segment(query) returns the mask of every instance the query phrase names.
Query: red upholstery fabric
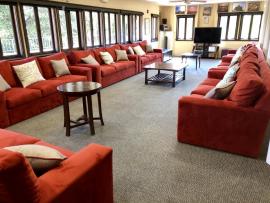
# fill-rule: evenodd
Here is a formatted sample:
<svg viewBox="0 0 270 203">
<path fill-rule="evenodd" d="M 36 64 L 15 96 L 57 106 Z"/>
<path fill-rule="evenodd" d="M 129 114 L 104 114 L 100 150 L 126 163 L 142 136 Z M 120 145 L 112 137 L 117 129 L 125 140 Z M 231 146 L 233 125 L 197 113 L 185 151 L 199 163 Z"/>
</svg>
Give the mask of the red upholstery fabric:
<svg viewBox="0 0 270 203">
<path fill-rule="evenodd" d="M 0 202 L 18 202 L 27 203 L 31 202 L 35 203 L 39 201 L 38 187 L 37 178 L 34 173 L 28 161 L 24 158 L 22 154 L 2 149 L 0 149 Z"/>
<path fill-rule="evenodd" d="M 205 79 L 201 84 L 202 85 L 216 86 L 217 84 L 218 82 L 219 84 L 220 79 L 210 78 Z"/>
<path fill-rule="evenodd" d="M 217 66 L 229 66 L 230 64 L 230 62 L 222 62 Z"/>
<path fill-rule="evenodd" d="M 76 75 L 86 76 L 86 77 L 88 81 L 92 81 L 93 80 L 92 75 L 92 69 L 90 69 L 87 67 L 71 66 L 69 66 L 69 71 L 70 69 L 71 74 Z"/>
<path fill-rule="evenodd" d="M 146 56 L 147 59 L 148 57 L 149 61 L 152 61 L 156 59 L 157 58 L 155 54 L 147 53 Z"/>
<path fill-rule="evenodd" d="M 101 68 L 101 73 L 103 77 L 107 77 L 106 76 L 114 74 L 116 72 L 116 68 L 114 66 L 110 65 L 102 65 Z"/>
<path fill-rule="evenodd" d="M 35 143 L 36 144 L 46 146 L 53 148 L 57 150 L 63 154 L 68 157 L 72 156 L 72 155 L 75 153 L 67 149 L 57 146 L 50 144 L 41 140 Z"/>
<path fill-rule="evenodd" d="M 105 50 L 110 53 L 110 54 L 113 58 L 114 62 L 115 61 L 117 60 L 117 56 L 115 50 L 120 50 L 121 49 L 119 45 L 114 45 L 110 47 L 106 47 Z"/>
<path fill-rule="evenodd" d="M 162 58 L 162 53 L 158 53 L 155 52 L 151 53 L 147 53 L 147 57 L 150 57 L 154 59 Z"/>
<path fill-rule="evenodd" d="M 51 63 L 51 60 L 58 60 L 65 59 L 68 65 L 69 65 L 68 59 L 67 58 L 64 52 L 60 52 L 55 54 L 43 57 L 39 57 L 38 60 L 39 63 L 42 70 L 43 74 L 46 80 L 47 79 L 54 78 L 55 76 L 54 70 Z"/>
<path fill-rule="evenodd" d="M 104 64 L 103 60 L 100 55 L 100 52 L 104 52 L 107 50 L 105 48 L 101 47 L 102 48 L 97 48 L 93 50 L 94 54 L 95 54 L 95 58 L 98 62 L 100 64 Z"/>
<path fill-rule="evenodd" d="M 89 49 L 85 50 L 73 50 L 69 52 L 67 56 L 70 63 L 70 64 L 74 65 L 75 64 L 82 63 L 81 59 L 86 57 L 90 55 L 94 56 L 93 57 L 95 56 L 93 51 Z"/>
<path fill-rule="evenodd" d="M 10 124 L 8 112 L 6 105 L 6 97 L 4 92 L 0 91 L 0 116 L 1 114 L 0 119 L 0 127 L 4 128 L 8 126 Z"/>
<path fill-rule="evenodd" d="M 13 108 L 20 105 L 24 104 L 42 97 L 41 91 L 35 89 L 23 88 L 12 88 L 5 92 L 5 95 L 8 109 L 9 108 Z"/>
<path fill-rule="evenodd" d="M 147 40 L 145 40 L 139 43 L 139 44 L 146 53 L 146 50 Z"/>
<path fill-rule="evenodd" d="M 11 87 L 13 87 L 17 86 L 17 84 L 14 76 L 13 71 L 9 62 L 4 60 L 5 61 L 0 61 L 0 75 L 2 75 L 2 76 Z"/>
<path fill-rule="evenodd" d="M 87 80 L 86 76 L 76 75 L 66 75 L 59 77 L 55 78 L 51 78 L 51 80 L 53 80 L 62 81 L 59 83 L 64 84 L 62 83 L 72 82 L 83 81 L 87 81 Z"/>
<path fill-rule="evenodd" d="M 208 93 L 213 87 L 214 89 L 214 86 L 210 85 L 199 85 L 196 89 L 191 92 L 191 94 L 195 94 L 204 95 Z"/>
<path fill-rule="evenodd" d="M 140 56 L 141 63 L 144 65 L 148 63 L 150 63 L 148 62 L 152 59 L 148 58 L 145 54 L 145 56 Z"/>
<path fill-rule="evenodd" d="M 124 70 L 128 68 L 131 68 L 136 66 L 135 62 L 133 61 L 119 61 L 120 62 L 118 62 L 110 65 L 116 68 L 114 69 L 118 70 L 116 71 Z"/>
<path fill-rule="evenodd" d="M 93 65 L 81 63 L 77 63 L 79 64 L 75 64 L 75 66 L 84 67 L 91 69 L 92 75 L 92 81 L 101 83 L 101 66 L 97 65 Z"/>
<path fill-rule="evenodd" d="M 220 68 L 222 69 L 218 68 L 211 68 L 210 70 L 209 68 L 208 74 L 208 78 L 219 79 L 219 80 L 223 79 L 224 76 L 228 69 L 229 68 L 224 69 Z"/>
<path fill-rule="evenodd" d="M 62 82 L 57 80 L 43 80 L 45 81 L 40 81 L 33 84 L 27 87 L 27 88 L 32 89 L 40 90 L 42 94 L 42 96 L 47 96 L 51 94 L 53 94 L 57 92 L 57 86 L 58 86 L 63 83 Z"/>
</svg>

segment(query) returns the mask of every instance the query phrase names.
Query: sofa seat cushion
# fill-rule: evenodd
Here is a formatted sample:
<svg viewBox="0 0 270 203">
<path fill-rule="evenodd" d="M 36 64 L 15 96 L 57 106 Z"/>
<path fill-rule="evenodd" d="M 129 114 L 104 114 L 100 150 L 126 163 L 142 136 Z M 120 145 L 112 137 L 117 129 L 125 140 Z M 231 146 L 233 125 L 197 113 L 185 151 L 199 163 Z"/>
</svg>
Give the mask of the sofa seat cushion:
<svg viewBox="0 0 270 203">
<path fill-rule="evenodd" d="M 45 81 L 40 81 L 29 86 L 27 88 L 40 90 L 43 96 L 47 96 L 53 94 L 57 92 L 57 89 L 56 89 L 58 85 L 62 84 L 62 81 L 58 80 L 43 80 Z"/>
<path fill-rule="evenodd" d="M 191 92 L 191 94 L 194 94 L 205 95 L 213 88 L 215 87 L 211 85 L 199 85 L 196 89 Z"/>
<path fill-rule="evenodd" d="M 155 55 L 156 54 L 152 54 L 148 53 L 146 56 L 149 60 L 150 61 L 155 61 L 153 60 L 157 59 Z"/>
<path fill-rule="evenodd" d="M 158 53 L 154 52 L 152 53 L 147 53 L 146 57 L 147 55 L 147 57 L 151 56 L 151 58 L 156 59 L 162 58 L 162 53 Z"/>
<path fill-rule="evenodd" d="M 25 88 L 12 88 L 5 92 L 5 93 L 7 105 L 8 108 L 13 108 L 32 101 L 36 100 L 42 97 L 41 91 L 40 90 Z"/>
<path fill-rule="evenodd" d="M 33 144 L 39 141 L 39 139 L 37 138 L 26 135 L 19 133 L 3 129 L 0 129 L 0 135 L 1 133 L 0 140 L 0 148 L 25 144 Z"/>
<path fill-rule="evenodd" d="M 201 84 L 202 85 L 206 85 L 215 86 L 219 83 L 220 79 L 210 78 L 208 78 L 204 80 Z"/>
<path fill-rule="evenodd" d="M 70 82 L 86 81 L 87 81 L 87 77 L 86 76 L 76 75 L 65 75 L 60 77 L 54 78 L 49 79 L 51 80 L 55 80 L 59 82 L 59 85 Z"/>
<path fill-rule="evenodd" d="M 133 67 L 135 67 L 135 62 L 133 61 L 120 61 L 111 65 L 116 68 L 116 71 L 119 71 L 127 69 Z"/>
<path fill-rule="evenodd" d="M 142 56 L 140 57 L 141 59 L 141 63 L 144 65 L 150 62 L 151 61 L 150 58 L 149 58 L 146 56 Z"/>
<path fill-rule="evenodd" d="M 228 62 L 222 62 L 217 66 L 225 66 L 227 67 L 231 64 Z"/>
<path fill-rule="evenodd" d="M 194 98 L 204 98 L 204 95 L 196 94 L 191 94 L 190 96 Z"/>
<path fill-rule="evenodd" d="M 105 77 L 109 75 L 111 75 L 117 72 L 116 68 L 114 66 L 110 65 L 102 65 L 101 68 L 101 74 L 104 78 Z"/>
</svg>

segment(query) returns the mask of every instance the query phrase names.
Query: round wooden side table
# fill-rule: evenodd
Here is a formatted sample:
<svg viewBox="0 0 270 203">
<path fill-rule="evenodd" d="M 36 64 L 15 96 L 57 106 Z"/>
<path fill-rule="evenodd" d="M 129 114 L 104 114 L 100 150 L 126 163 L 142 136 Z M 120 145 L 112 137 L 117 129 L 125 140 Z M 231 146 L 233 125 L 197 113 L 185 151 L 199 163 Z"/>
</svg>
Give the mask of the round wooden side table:
<svg viewBox="0 0 270 203">
<path fill-rule="evenodd" d="M 70 136 L 70 129 L 73 128 L 87 124 L 89 124 L 90 128 L 91 135 L 95 134 L 94 124 L 93 120 L 99 120 L 101 121 L 101 125 L 105 125 L 104 124 L 102 113 L 101 98 L 100 91 L 102 87 L 102 85 L 98 83 L 94 82 L 78 81 L 80 82 L 72 82 L 63 84 L 57 87 L 57 90 L 60 92 L 63 97 L 64 120 L 64 125 L 66 128 L 66 136 Z M 74 121 L 70 119 L 69 98 L 71 97 L 80 97 L 82 98 L 83 108 L 83 116 L 82 116 L 75 121 Z M 91 96 L 95 94 L 97 94 L 98 102 L 99 117 L 93 117 L 92 97 Z M 73 125 L 70 124 L 72 123 Z"/>
</svg>

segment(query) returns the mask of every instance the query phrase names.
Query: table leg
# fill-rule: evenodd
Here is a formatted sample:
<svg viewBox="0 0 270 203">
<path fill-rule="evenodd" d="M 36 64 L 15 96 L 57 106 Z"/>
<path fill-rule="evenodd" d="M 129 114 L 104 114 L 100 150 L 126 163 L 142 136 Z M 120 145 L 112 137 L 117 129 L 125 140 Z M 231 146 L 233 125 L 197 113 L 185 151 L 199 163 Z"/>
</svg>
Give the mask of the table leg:
<svg viewBox="0 0 270 203">
<path fill-rule="evenodd" d="M 87 119 L 87 110 L 86 101 L 86 97 L 84 96 L 82 97 L 83 103 L 83 113 L 84 113 L 83 117 L 86 122 Z"/>
<path fill-rule="evenodd" d="M 158 75 L 160 75 L 160 70 L 158 70 Z"/>
<path fill-rule="evenodd" d="M 177 72 L 173 71 L 173 78 L 172 87 L 175 87 L 175 85 L 176 73 Z"/>
<path fill-rule="evenodd" d="M 148 82 L 148 69 L 145 69 L 145 83 L 147 86 Z"/>
<path fill-rule="evenodd" d="M 95 133 L 93 118 L 93 114 L 92 103 L 92 99 L 91 95 L 89 95 L 87 96 L 88 112 L 88 120 L 90 128 L 91 134 L 92 135 L 96 134 Z"/>
<path fill-rule="evenodd" d="M 102 112 L 101 97 L 101 96 L 100 92 L 97 93 L 98 99 L 98 103 L 99 115 L 101 122 L 102 125 L 104 125 L 103 117 Z"/>
<path fill-rule="evenodd" d="M 197 65 L 198 61 L 197 63 L 198 57 L 196 57 L 196 71 L 197 69 Z"/>
<path fill-rule="evenodd" d="M 186 68 L 184 68 L 183 71 L 183 80 L 185 80 L 186 72 Z"/>
<path fill-rule="evenodd" d="M 68 97 L 64 95 L 63 96 L 63 100 L 64 116 L 64 127 L 66 127 L 66 136 L 70 136 L 70 119 L 69 104 Z"/>
<path fill-rule="evenodd" d="M 199 67 L 200 69 L 201 61 L 201 57 L 199 57 Z"/>
</svg>

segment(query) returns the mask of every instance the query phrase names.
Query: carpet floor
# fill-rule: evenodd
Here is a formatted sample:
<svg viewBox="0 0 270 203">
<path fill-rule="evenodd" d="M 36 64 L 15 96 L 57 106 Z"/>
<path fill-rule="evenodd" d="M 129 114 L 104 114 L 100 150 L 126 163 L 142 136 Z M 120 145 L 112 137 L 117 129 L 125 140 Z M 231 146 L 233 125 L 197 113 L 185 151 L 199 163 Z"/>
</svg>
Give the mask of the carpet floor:
<svg viewBox="0 0 270 203">
<path fill-rule="evenodd" d="M 270 202 L 270 167 L 265 163 L 265 159 L 253 159 L 232 154 L 184 144 L 177 142 L 176 135 L 178 100 L 180 96 L 187 95 L 206 77 L 208 68 L 217 64 L 218 60 L 202 60 L 201 68 L 196 71 L 194 60 L 189 60 L 190 66 L 186 72 L 186 80 L 181 82 L 174 88 L 167 84 L 154 84 L 144 85 L 144 73 L 137 75 L 106 88 L 102 90 L 102 103 L 105 126 L 101 126 L 99 122 L 95 122 L 96 136 L 90 136 L 89 126 L 84 126 L 71 130 L 71 137 L 66 137 L 63 125 L 63 111 L 61 106 L 52 110 L 12 126 L 8 129 L 38 137 L 50 143 L 76 151 L 91 143 L 97 143 L 113 147 L 114 198 L 116 202 L 152 203 L 165 202 L 237 202 L 241 203 L 252 202 Z M 82 114 L 81 99 L 71 102 L 71 111 L 74 118 L 78 117 Z M 96 114 L 97 106 L 96 97 L 94 95 L 93 104 Z M 180 59 L 174 59 L 175 64 Z"/>
</svg>

